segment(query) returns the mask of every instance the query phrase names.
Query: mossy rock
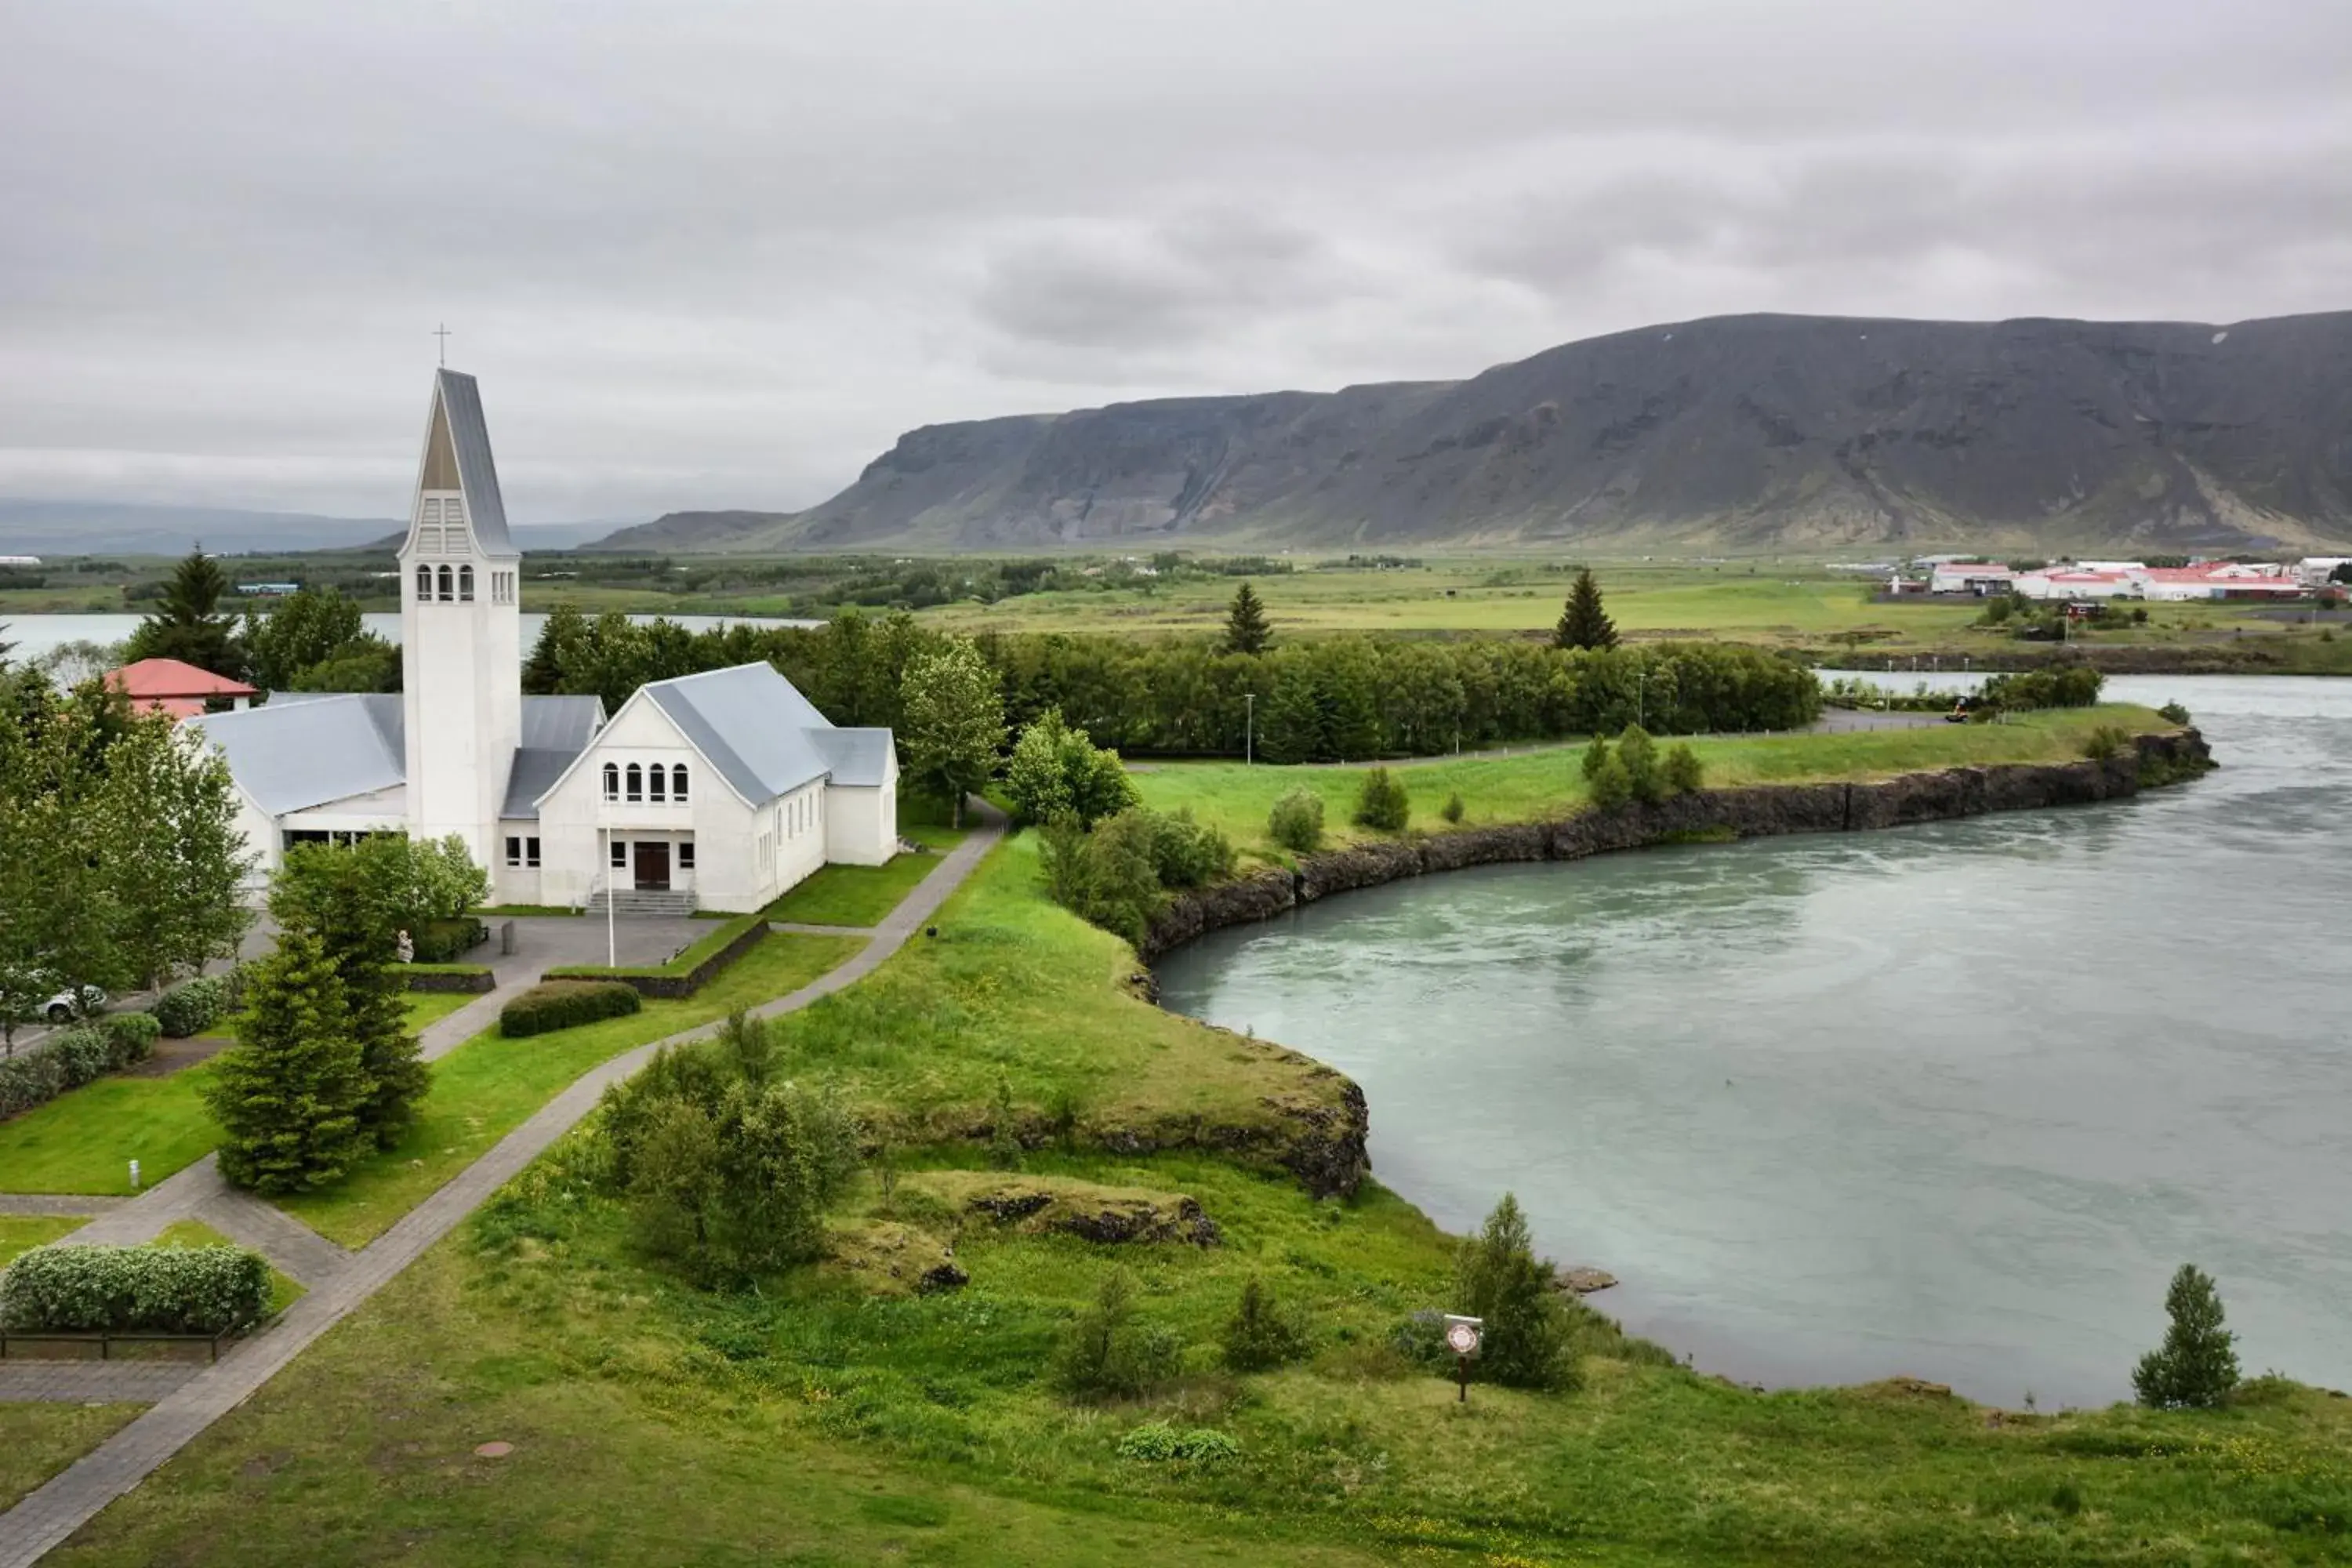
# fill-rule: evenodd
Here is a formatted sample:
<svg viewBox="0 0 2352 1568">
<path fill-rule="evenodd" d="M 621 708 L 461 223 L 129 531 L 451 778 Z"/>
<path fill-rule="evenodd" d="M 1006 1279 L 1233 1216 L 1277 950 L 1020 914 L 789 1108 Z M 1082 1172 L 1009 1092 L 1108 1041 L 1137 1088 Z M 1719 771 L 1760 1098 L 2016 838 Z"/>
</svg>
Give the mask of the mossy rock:
<svg viewBox="0 0 2352 1568">
<path fill-rule="evenodd" d="M 832 1231 L 822 1271 L 855 1279 L 874 1294 L 900 1297 L 956 1289 L 968 1282 L 969 1276 L 954 1263 L 952 1244 L 927 1231 L 894 1221 L 870 1220 Z"/>
<path fill-rule="evenodd" d="M 1195 1199 L 1184 1194 L 1100 1184 L 1070 1178 L 945 1170 L 904 1177 L 904 1184 L 940 1199 L 960 1215 L 1027 1234 L 1066 1234 L 1103 1245 L 1179 1242 L 1205 1247 L 1218 1243 L 1220 1231 Z"/>
</svg>

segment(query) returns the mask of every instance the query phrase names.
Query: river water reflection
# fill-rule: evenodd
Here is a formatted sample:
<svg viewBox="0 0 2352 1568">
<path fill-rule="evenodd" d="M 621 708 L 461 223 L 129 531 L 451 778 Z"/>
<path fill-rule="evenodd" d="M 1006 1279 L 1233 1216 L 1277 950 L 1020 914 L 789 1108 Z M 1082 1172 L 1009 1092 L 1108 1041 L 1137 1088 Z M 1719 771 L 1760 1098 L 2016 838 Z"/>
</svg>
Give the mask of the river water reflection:
<svg viewBox="0 0 2352 1568">
<path fill-rule="evenodd" d="M 1989 1400 L 2090 1403 L 2127 1396 L 2130 1364 L 2160 1337 L 2165 1279 L 2185 1259 L 2219 1276 L 2247 1368 L 2352 1385 L 2352 682 L 2207 677 L 2118 679 L 2114 697 L 2187 702 L 2225 766 L 2203 781 L 2135 801 L 1893 831 L 1645 851 L 1577 863 L 1481 868 L 1346 895 L 1270 923 L 1214 933 L 1160 965 L 1168 1005 L 1305 1049 L 1355 1076 L 1370 1099 L 1375 1172 L 1451 1228 L 1467 1228 L 1505 1188 L 1518 1193 L 1547 1250 L 1623 1279 L 1597 1302 L 1709 1369 L 1770 1384 L 1843 1382 L 1911 1373 Z"/>
</svg>

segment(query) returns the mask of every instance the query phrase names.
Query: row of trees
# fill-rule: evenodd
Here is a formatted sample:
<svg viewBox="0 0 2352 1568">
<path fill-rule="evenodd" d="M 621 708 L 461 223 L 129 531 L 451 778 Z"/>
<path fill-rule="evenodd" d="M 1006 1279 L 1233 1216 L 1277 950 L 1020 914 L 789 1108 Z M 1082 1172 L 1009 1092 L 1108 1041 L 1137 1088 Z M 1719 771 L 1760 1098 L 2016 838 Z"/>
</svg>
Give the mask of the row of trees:
<svg viewBox="0 0 2352 1568">
<path fill-rule="evenodd" d="M 123 663 L 153 657 L 176 659 L 228 678 L 249 681 L 265 689 L 320 691 L 388 691 L 400 689 L 400 653 L 394 646 L 365 630 L 358 604 L 333 587 L 304 587 L 264 611 L 239 616 L 219 608 L 232 585 L 218 563 L 199 548 L 180 562 L 163 585 L 155 610 L 143 620 L 122 647 Z"/>
<path fill-rule="evenodd" d="M 50 995 L 70 985 L 121 990 L 146 985 L 234 953 L 252 918 L 237 899 L 251 862 L 237 824 L 236 787 L 219 756 L 177 732 L 164 715 L 135 713 L 121 695 L 93 681 L 61 696 L 41 672 L 0 667 L 0 1036 L 13 1053 L 15 1028 Z"/>
<path fill-rule="evenodd" d="M 1615 731 L 1637 722 L 1655 733 L 1789 729 L 1811 721 L 1820 713 L 1820 689 L 1810 670 L 1763 650 L 1736 645 L 1663 644 L 1635 647 L 1565 648 L 1514 639 L 1401 640 L 1349 635 L 1284 643 L 1256 654 L 1229 653 L 1209 640 L 984 633 L 970 643 L 979 663 L 958 670 L 992 678 L 1004 721 L 1017 730 L 1055 709 L 1097 743 L 1133 754 L 1257 755 L 1270 762 L 1360 760 Z M 908 729 L 908 699 L 932 684 L 907 679 L 919 659 L 934 658 L 955 641 L 898 615 L 879 620 L 847 614 L 819 629 L 733 626 L 699 634 L 664 621 L 640 626 L 614 613 L 592 620 L 565 609 L 552 615 L 525 668 L 526 691 L 596 693 L 614 708 L 643 682 L 766 658 L 837 723 Z"/>
</svg>

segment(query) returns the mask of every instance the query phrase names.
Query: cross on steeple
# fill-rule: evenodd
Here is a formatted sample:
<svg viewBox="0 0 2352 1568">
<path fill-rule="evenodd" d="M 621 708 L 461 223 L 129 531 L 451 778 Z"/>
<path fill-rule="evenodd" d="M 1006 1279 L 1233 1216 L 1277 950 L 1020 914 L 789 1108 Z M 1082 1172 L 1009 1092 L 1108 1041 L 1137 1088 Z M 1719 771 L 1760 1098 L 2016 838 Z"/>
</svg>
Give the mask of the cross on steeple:
<svg viewBox="0 0 2352 1568">
<path fill-rule="evenodd" d="M 436 325 L 434 334 L 439 341 L 439 363 L 446 368 L 446 340 L 450 333 L 445 323 Z"/>
</svg>

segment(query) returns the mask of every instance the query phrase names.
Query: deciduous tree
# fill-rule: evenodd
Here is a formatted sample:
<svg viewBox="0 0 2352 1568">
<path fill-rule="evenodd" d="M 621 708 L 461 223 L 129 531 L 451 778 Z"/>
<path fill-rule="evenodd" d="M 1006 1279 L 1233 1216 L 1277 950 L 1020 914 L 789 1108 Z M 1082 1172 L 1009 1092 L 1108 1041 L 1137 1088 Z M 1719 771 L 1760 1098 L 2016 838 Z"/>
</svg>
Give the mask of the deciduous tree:
<svg viewBox="0 0 2352 1568">
<path fill-rule="evenodd" d="M 916 656 L 906 668 L 900 706 L 903 719 L 896 735 L 907 757 L 908 772 L 919 787 L 946 795 L 951 803 L 952 821 L 959 826 L 965 795 L 984 785 L 994 773 L 1006 734 L 1003 699 L 997 678 L 970 641 L 955 637 L 935 651 Z"/>
<path fill-rule="evenodd" d="M 2168 1331 L 2161 1347 L 2144 1357 L 2134 1371 L 2134 1384 L 2140 1403 L 2157 1408 L 2200 1408 L 2219 1405 L 2237 1384 L 2240 1368 L 2234 1351 L 2235 1334 L 2224 1327 L 2224 1310 L 2214 1280 L 2192 1264 L 2182 1264 L 2172 1278 L 2167 1292 Z"/>
</svg>

